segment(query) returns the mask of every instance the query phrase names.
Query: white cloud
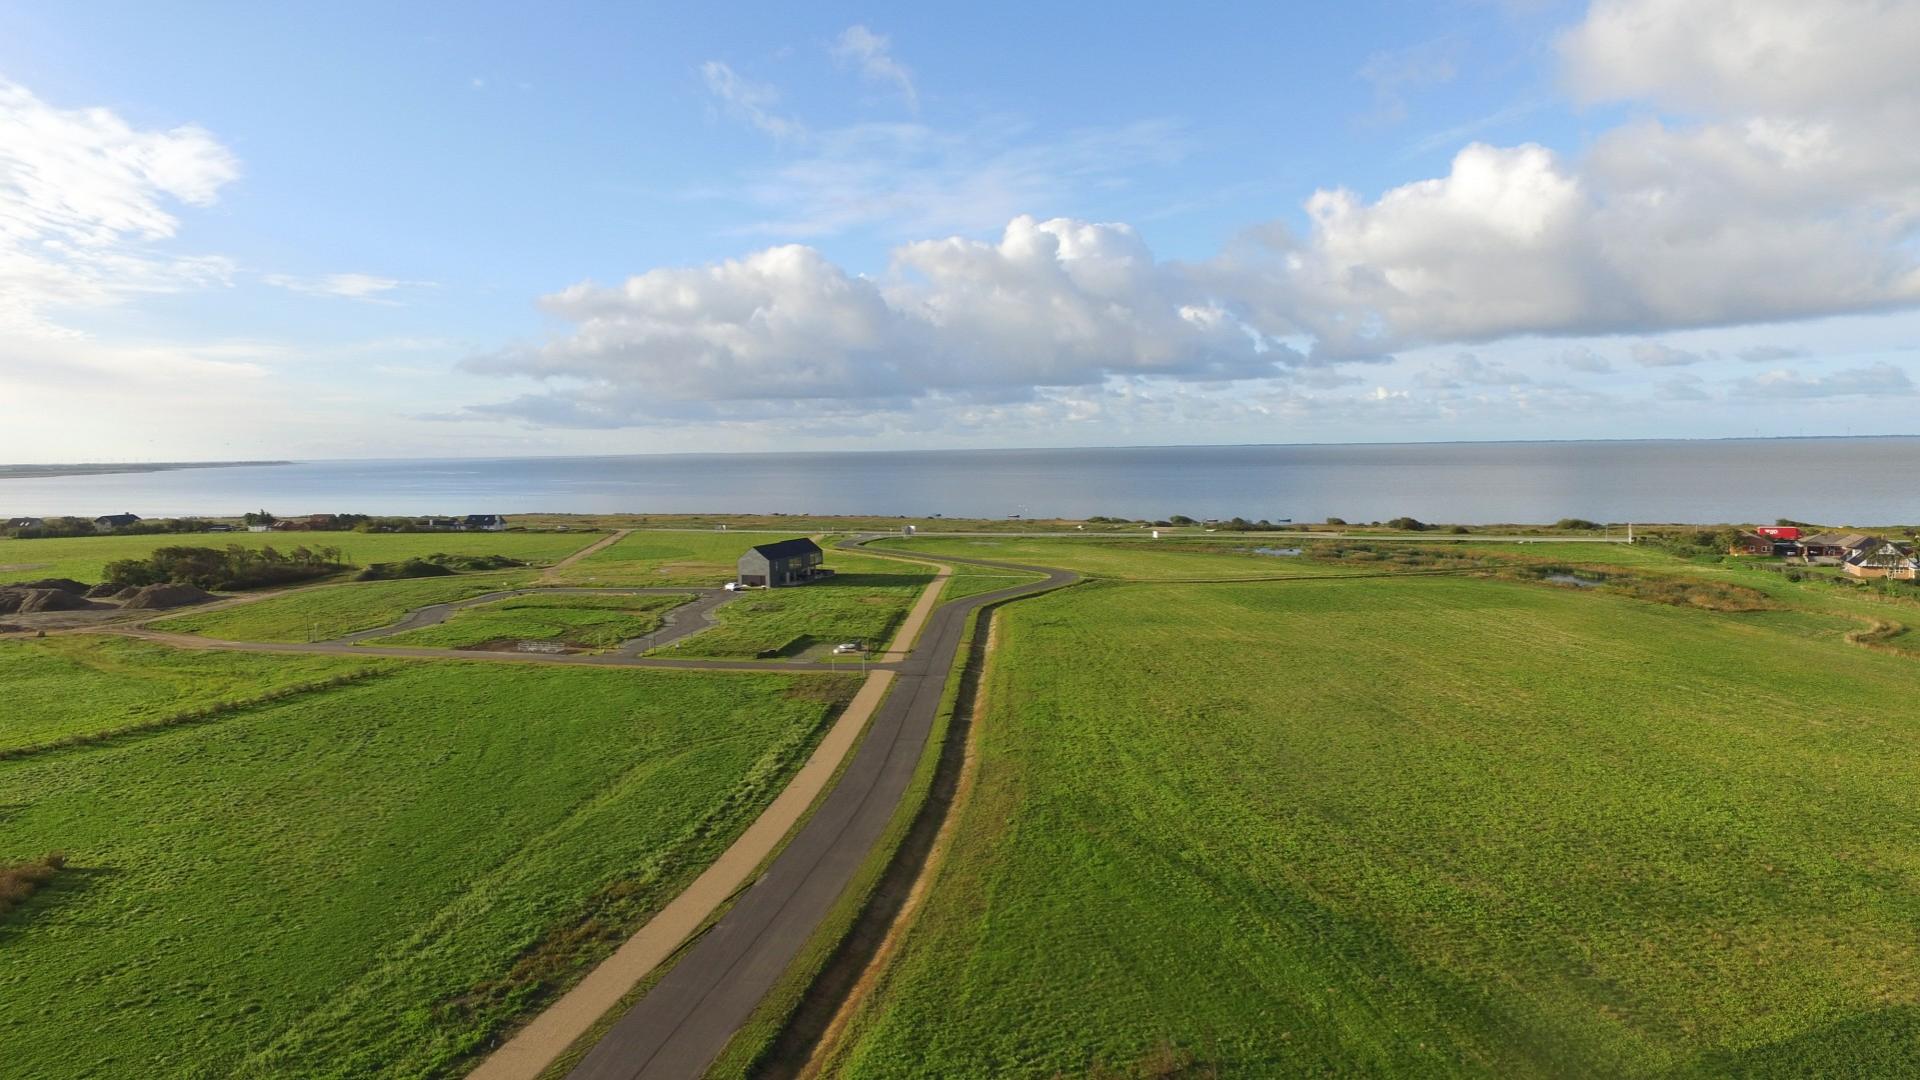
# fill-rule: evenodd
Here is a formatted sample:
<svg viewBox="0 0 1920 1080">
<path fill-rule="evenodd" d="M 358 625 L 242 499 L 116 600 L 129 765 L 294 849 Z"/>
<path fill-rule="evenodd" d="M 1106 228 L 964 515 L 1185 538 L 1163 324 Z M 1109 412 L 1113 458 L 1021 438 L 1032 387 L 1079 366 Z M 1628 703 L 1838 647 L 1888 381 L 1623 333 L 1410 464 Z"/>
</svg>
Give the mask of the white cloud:
<svg viewBox="0 0 1920 1080">
<path fill-rule="evenodd" d="M 1511 335 L 1605 333 L 1737 324 L 1913 306 L 1920 301 L 1915 245 L 1920 209 L 1920 79 L 1914 78 L 1910 44 L 1920 39 L 1920 6 L 1860 2 L 1604 0 L 1560 43 L 1569 83 L 1594 101 L 1619 99 L 1690 111 L 1683 123 L 1649 116 L 1604 132 L 1573 160 L 1538 145 L 1469 145 L 1457 154 L 1448 175 L 1398 186 L 1370 201 L 1347 189 L 1320 190 L 1308 202 L 1310 234 L 1297 240 L 1276 229 L 1257 230 L 1223 265 L 1259 303 L 1263 330 L 1312 334 L 1326 356 L 1362 356 L 1420 343 L 1488 340 Z"/>
<path fill-rule="evenodd" d="M 1613 370 L 1611 362 L 1590 348 L 1583 346 L 1573 346 L 1560 351 L 1552 358 L 1552 362 L 1569 370 L 1587 373 L 1605 373 Z"/>
<path fill-rule="evenodd" d="M 377 303 L 393 303 L 384 294 L 406 287 L 419 287 L 429 283 L 408 281 L 361 273 L 336 273 L 310 277 L 280 274 L 266 274 L 262 279 L 266 284 L 309 295 L 345 298 Z"/>
<path fill-rule="evenodd" d="M 1716 358 L 1710 355 L 1677 348 L 1658 342 L 1643 341 L 1634 343 L 1629 350 L 1634 361 L 1642 366 L 1667 368 L 1689 366 Z"/>
<path fill-rule="evenodd" d="M 1456 355 L 1444 363 L 1431 366 L 1415 375 L 1415 382 L 1424 387 L 1435 389 L 1459 389 L 1476 386 L 1513 386 L 1531 382 L 1529 376 L 1497 362 L 1485 361 L 1468 351 Z"/>
<path fill-rule="evenodd" d="M 225 281 L 232 271 L 231 263 L 218 257 L 165 255 L 155 245 L 175 235 L 179 224 L 168 204 L 207 206 L 239 173 L 237 159 L 208 132 L 192 124 L 165 130 L 140 130 L 106 108 L 62 109 L 46 104 L 22 86 L 0 81 L 0 326 L 59 332 L 44 316 L 48 308 L 106 305 L 132 294 L 198 287 Z"/>
<path fill-rule="evenodd" d="M 864 25 L 857 24 L 847 28 L 835 41 L 831 51 L 837 61 L 856 67 L 867 81 L 887 84 L 900 94 L 910 110 L 918 111 L 918 94 L 909 70 L 891 55 L 891 43 L 888 37 L 874 32 Z"/>
<path fill-rule="evenodd" d="M 782 139 L 798 138 L 806 135 L 806 126 L 798 120 L 774 111 L 780 100 L 779 91 L 772 86 L 743 78 L 724 62 L 709 60 L 700 69 L 709 92 L 722 102 L 730 113 L 769 135 Z"/>
<path fill-rule="evenodd" d="M 1807 350 L 1793 346 L 1756 345 L 1739 350 L 1736 354 L 1743 361 L 1754 363 L 1763 363 L 1800 358 L 1807 355 Z"/>
<path fill-rule="evenodd" d="M 660 416 L 758 415 L 802 402 L 845 400 L 909 402 L 927 395 L 1024 396 L 1034 388 L 1096 385 L 1108 377 L 1146 375 L 1210 381 L 1267 376 L 1300 359 L 1290 349 L 1262 343 L 1174 265 L 1158 262 L 1130 228 L 1057 219 L 1043 222 L 1023 217 L 1010 222 L 997 244 L 955 238 L 910 244 L 894 250 L 891 271 L 880 281 L 851 275 L 803 245 L 776 247 L 708 267 L 654 270 L 614 287 L 579 284 L 542 301 L 548 312 L 574 325 L 571 331 L 542 345 L 510 349 L 467 361 L 469 370 L 551 379 L 551 393 L 517 402 L 508 411 L 548 422 L 612 426 Z"/>
<path fill-rule="evenodd" d="M 1905 370 L 1885 362 L 1864 367 L 1848 369 L 1817 377 L 1810 377 L 1791 370 L 1780 369 L 1737 381 L 1734 392 L 1742 397 L 1772 399 L 1796 399 L 1870 395 L 1875 396 L 1904 397 L 1914 394 L 1915 386 Z"/>
</svg>

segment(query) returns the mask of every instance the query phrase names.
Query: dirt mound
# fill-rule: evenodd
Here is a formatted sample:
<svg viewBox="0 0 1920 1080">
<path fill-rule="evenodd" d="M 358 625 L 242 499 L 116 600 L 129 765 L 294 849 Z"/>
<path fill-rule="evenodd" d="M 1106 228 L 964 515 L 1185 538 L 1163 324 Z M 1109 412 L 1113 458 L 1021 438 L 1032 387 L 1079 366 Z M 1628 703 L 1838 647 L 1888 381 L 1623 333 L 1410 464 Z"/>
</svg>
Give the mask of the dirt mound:
<svg viewBox="0 0 1920 1080">
<path fill-rule="evenodd" d="M 128 609 L 165 609 L 204 603 L 217 599 L 214 595 L 191 585 L 167 583 L 146 586 L 135 590 L 122 602 L 122 607 Z"/>
<path fill-rule="evenodd" d="M 81 582 L 63 578 L 53 578 L 9 583 L 8 588 L 44 590 L 51 589 L 79 595 L 86 594 L 89 590 L 89 586 Z"/>
<path fill-rule="evenodd" d="M 98 606 L 73 593 L 59 589 L 10 587 L 0 590 L 0 614 L 31 614 L 50 611 L 90 610 Z"/>
<path fill-rule="evenodd" d="M 111 598 L 129 587 L 117 582 L 103 582 L 92 587 L 84 593 L 85 597 L 92 599 Z"/>
</svg>

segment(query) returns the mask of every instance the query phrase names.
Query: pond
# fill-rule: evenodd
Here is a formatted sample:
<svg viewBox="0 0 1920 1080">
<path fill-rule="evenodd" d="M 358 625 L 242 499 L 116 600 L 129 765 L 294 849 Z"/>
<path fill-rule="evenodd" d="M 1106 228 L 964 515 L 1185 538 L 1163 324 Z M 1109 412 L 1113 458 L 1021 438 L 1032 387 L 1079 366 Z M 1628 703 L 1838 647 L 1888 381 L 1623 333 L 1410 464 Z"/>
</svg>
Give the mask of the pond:
<svg viewBox="0 0 1920 1080">
<path fill-rule="evenodd" d="M 1253 554 L 1276 557 L 1296 557 L 1304 553 L 1300 547 L 1281 548 L 1271 547 L 1261 547 L 1253 549 Z"/>
<path fill-rule="evenodd" d="M 1601 580 L 1581 577 L 1567 573 L 1550 573 L 1544 576 L 1543 580 L 1554 583 L 1570 585 L 1581 588 L 1590 588 L 1599 587 L 1605 583 Z"/>
</svg>

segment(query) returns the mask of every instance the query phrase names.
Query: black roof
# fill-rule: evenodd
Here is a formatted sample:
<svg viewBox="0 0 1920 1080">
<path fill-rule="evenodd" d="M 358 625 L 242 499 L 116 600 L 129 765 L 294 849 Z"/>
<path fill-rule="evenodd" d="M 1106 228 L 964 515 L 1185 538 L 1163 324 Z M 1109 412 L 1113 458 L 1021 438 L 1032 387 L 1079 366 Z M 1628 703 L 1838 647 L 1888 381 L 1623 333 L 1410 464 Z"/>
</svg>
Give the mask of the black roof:
<svg viewBox="0 0 1920 1080">
<path fill-rule="evenodd" d="M 818 554 L 822 551 L 811 539 L 797 538 L 761 545 L 754 545 L 750 550 L 770 559 L 785 559 L 807 554 Z"/>
</svg>

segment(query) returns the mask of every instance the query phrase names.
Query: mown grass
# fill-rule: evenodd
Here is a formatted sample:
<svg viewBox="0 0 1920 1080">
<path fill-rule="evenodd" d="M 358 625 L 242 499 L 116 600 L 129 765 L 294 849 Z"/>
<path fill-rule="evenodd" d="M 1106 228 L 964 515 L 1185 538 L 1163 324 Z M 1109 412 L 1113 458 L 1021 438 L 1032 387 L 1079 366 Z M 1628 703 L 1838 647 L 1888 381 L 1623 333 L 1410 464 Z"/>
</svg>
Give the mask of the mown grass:
<svg viewBox="0 0 1920 1080">
<path fill-rule="evenodd" d="M 584 649 L 607 649 L 658 630 L 664 613 L 693 599 L 691 594 L 615 596 L 586 596 L 575 594 L 525 595 L 457 610 L 445 623 L 394 635 L 368 639 L 365 644 L 452 648 L 466 648 L 503 641 L 557 642 Z"/>
<path fill-rule="evenodd" d="M 1086 586 L 1009 607 L 978 741 L 978 782 L 919 920 L 829 1076 L 1154 1074 L 1165 1066 L 1232 1075 L 1624 1076 L 1904 1074 L 1920 1051 L 1920 782 L 1920 666 L 1830 636 L 1831 616 L 1792 610 L 1724 614 L 1494 579 L 1414 577 L 1241 586 Z"/>
<path fill-rule="evenodd" d="M 969 566 L 965 564 L 955 564 L 941 595 L 942 602 L 950 601 L 1031 582 L 1041 580 L 1043 575 Z"/>
<path fill-rule="evenodd" d="M 0 705 L 0 753 L 154 723 L 185 712 L 243 700 L 340 675 L 378 668 L 383 662 L 311 656 L 282 657 L 178 650 L 130 639 L 104 636 L 58 636 L 0 641 L 0 687 L 4 687 L 5 703 Z"/>
<path fill-rule="evenodd" d="M 922 537 L 910 539 L 891 538 L 869 545 L 883 550 L 997 560 L 1023 564 L 1058 566 L 1091 576 L 1125 579 L 1233 579 L 1317 575 L 1346 572 L 1342 567 L 1303 559 L 1251 554 L 1251 548 L 1281 543 L 1241 538 L 1230 541 L 1208 539 L 1060 539 L 1025 537 Z"/>
<path fill-rule="evenodd" d="M 216 610 L 167 618 L 151 624 L 157 630 L 200 635 L 221 640 L 271 642 L 326 641 L 349 633 L 392 625 L 412 610 L 530 584 L 536 575 L 528 570 L 432 578 L 325 585 Z"/>
<path fill-rule="evenodd" d="M 736 533 L 714 530 L 666 530 L 640 529 L 560 573 L 558 579 L 566 584 L 591 586 L 648 585 L 692 585 L 715 587 L 735 578 L 738 559 L 750 546 L 772 542 L 783 537 L 765 533 Z M 827 552 L 827 565 L 837 565 L 838 553 Z"/>
<path fill-rule="evenodd" d="M 399 664 L 384 678 L 140 739 L 0 764 L 0 864 L 64 851 L 66 867 L 0 924 L 0 1033 L 8 1077 L 97 1077 L 457 1075 L 464 1056 L 587 968 L 709 863 L 768 802 L 804 758 L 853 682 L 832 677 Z"/>
<path fill-rule="evenodd" d="M 137 535 L 25 540 L 0 539 L 0 582 L 62 577 L 93 583 L 101 581 L 105 564 L 122 559 L 146 559 L 156 548 L 171 546 L 274 548 L 284 551 L 300 546 L 340 548 L 352 565 L 363 566 L 376 562 L 395 562 L 436 553 L 468 555 L 499 554 L 537 565 L 555 562 L 595 541 L 595 535 L 576 533 L 360 533 L 350 532 L 312 532 Z"/>
<path fill-rule="evenodd" d="M 897 561 L 834 555 L 835 566 L 845 568 L 833 578 L 796 587 L 756 590 L 717 609 L 718 625 L 656 651 L 652 655 L 720 657 L 793 656 L 846 641 L 864 641 L 873 649 L 883 649 L 935 573 L 934 568 Z"/>
</svg>

